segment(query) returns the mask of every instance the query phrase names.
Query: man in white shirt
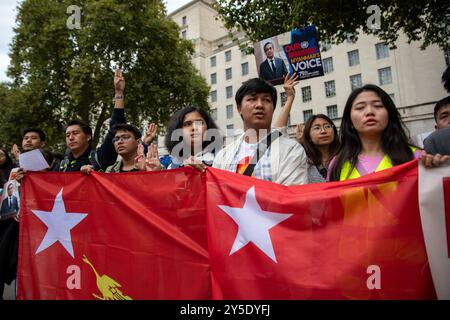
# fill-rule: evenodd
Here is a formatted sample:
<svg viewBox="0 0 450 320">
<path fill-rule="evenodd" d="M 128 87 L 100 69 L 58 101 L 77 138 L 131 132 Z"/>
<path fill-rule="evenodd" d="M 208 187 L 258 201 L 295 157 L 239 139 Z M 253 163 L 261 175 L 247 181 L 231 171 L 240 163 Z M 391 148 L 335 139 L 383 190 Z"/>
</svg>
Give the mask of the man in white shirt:
<svg viewBox="0 0 450 320">
<path fill-rule="evenodd" d="M 274 86 L 260 78 L 254 78 L 245 82 L 238 90 L 235 97 L 238 111 L 243 119 L 244 133 L 235 141 L 228 145 L 217 154 L 213 163 L 213 167 L 253 177 L 286 185 L 298 185 L 307 183 L 307 161 L 305 152 L 301 145 L 294 140 L 282 135 L 279 130 L 271 128 L 273 114 L 277 100 L 277 92 Z"/>
</svg>

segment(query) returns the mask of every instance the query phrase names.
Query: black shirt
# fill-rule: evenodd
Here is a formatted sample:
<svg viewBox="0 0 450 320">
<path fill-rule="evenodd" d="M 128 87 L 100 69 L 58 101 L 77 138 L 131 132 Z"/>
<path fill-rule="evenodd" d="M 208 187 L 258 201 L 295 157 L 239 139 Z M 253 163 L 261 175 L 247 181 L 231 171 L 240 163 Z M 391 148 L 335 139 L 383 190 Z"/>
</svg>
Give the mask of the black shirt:
<svg viewBox="0 0 450 320">
<path fill-rule="evenodd" d="M 450 127 L 445 128 L 437 130 L 425 139 L 424 143 L 424 147 L 427 152 L 433 154 L 433 155 L 438 153 L 442 155 L 450 155 Z"/>
<path fill-rule="evenodd" d="M 93 165 L 95 170 L 101 170 L 105 171 L 107 167 L 115 163 L 117 155 L 114 145 L 112 141 L 113 137 L 112 129 L 115 124 L 126 123 L 125 114 L 124 109 L 114 108 L 112 114 L 108 132 L 101 146 L 94 151 L 89 147 L 80 157 L 76 158 L 73 156 L 72 152 L 69 152 L 56 171 L 73 172 L 80 171 L 81 167 L 89 164 Z"/>
</svg>

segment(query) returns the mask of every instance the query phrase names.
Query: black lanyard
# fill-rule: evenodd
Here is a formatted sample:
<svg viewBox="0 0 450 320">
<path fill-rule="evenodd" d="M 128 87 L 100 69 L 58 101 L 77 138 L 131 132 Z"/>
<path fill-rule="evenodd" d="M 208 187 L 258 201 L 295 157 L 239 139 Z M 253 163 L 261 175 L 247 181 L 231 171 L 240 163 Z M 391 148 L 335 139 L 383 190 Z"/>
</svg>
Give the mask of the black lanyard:
<svg viewBox="0 0 450 320">
<path fill-rule="evenodd" d="M 272 142 L 279 138 L 281 134 L 278 130 L 274 130 L 262 140 L 258 143 L 257 149 L 249 164 L 243 173 L 243 175 L 250 176 L 252 175 L 256 165 L 262 157 L 268 148 L 271 146 Z"/>
</svg>

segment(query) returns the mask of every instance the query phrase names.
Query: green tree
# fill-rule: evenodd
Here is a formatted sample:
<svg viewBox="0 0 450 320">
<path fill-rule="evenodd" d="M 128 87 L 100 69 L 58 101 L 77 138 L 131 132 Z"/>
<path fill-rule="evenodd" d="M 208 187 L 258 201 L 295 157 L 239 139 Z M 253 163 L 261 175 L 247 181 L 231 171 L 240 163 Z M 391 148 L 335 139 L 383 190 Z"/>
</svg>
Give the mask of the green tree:
<svg viewBox="0 0 450 320">
<path fill-rule="evenodd" d="M 231 0 L 218 0 L 216 7 L 229 30 L 242 30 L 246 32 L 250 41 L 254 42 L 289 31 L 294 28 L 313 24 L 317 25 L 321 39 L 334 43 L 341 43 L 349 37 L 353 40 L 357 39 L 358 33 L 374 34 L 394 47 L 400 29 L 404 32 L 410 41 L 421 40 L 423 49 L 432 44 L 436 44 L 443 48 L 449 45 L 450 33 L 450 2 L 446 0 L 423 1 L 419 0 L 402 1 L 398 0 L 386 0 L 370 1 L 366 0 L 352 1 L 320 0 L 263 0 L 253 1 Z M 373 28 L 374 15 L 380 13 L 379 29 Z M 370 5 L 377 5 L 374 11 Z"/>
<path fill-rule="evenodd" d="M 45 130 L 49 144 L 53 146 L 54 149 L 62 152 L 65 148 L 62 131 L 61 132 L 62 121 L 45 106 L 41 106 L 40 102 L 42 97 L 39 93 L 35 94 L 33 90 L 27 85 L 19 86 L 12 86 L 9 84 L 0 84 L 0 145 L 9 151 L 13 143 L 20 144 L 21 140 L 21 129 L 33 126 L 38 126 Z"/>
<path fill-rule="evenodd" d="M 30 124 L 46 127 L 56 125 L 62 141 L 63 137 L 62 126 L 69 119 L 80 118 L 90 123 L 94 130 L 94 143 L 97 143 L 113 107 L 113 68 L 118 64 L 122 69 L 126 80 L 125 101 L 128 120 L 138 124 L 145 120 L 150 120 L 159 124 L 165 124 L 173 112 L 187 105 L 194 105 L 208 109 L 207 97 L 210 89 L 191 63 L 193 47 L 191 42 L 180 39 L 178 26 L 167 15 L 162 1 L 152 0 L 24 0 L 19 6 L 10 54 L 11 63 L 7 74 L 14 80 L 8 93 L 21 92 L 14 99 L 23 104 L 18 109 L 25 109 L 32 114 L 21 122 L 21 127 Z M 69 28 L 74 13 L 66 8 L 76 4 L 81 10 L 81 29 Z M 15 113 L 8 109 L 7 113 Z M 6 115 L 5 120 L 12 117 Z"/>
</svg>

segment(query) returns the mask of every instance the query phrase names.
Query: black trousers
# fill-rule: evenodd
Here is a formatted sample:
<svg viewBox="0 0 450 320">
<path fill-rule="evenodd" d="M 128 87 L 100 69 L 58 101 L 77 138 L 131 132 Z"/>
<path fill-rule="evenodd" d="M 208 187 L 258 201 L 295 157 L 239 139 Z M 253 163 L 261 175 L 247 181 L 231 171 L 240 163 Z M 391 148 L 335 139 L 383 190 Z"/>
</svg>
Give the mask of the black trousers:
<svg viewBox="0 0 450 320">
<path fill-rule="evenodd" d="M 0 221 L 0 299 L 3 300 L 4 287 L 6 283 L 9 285 L 16 278 L 17 270 L 18 253 L 19 231 L 19 223 L 13 219 L 6 220 Z"/>
</svg>

